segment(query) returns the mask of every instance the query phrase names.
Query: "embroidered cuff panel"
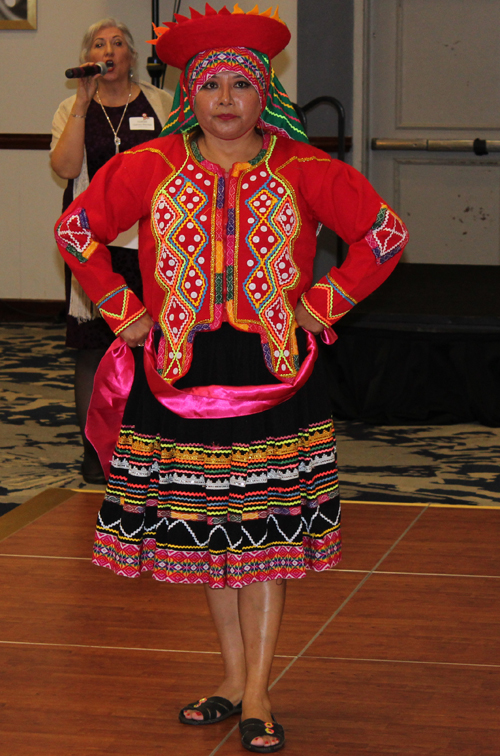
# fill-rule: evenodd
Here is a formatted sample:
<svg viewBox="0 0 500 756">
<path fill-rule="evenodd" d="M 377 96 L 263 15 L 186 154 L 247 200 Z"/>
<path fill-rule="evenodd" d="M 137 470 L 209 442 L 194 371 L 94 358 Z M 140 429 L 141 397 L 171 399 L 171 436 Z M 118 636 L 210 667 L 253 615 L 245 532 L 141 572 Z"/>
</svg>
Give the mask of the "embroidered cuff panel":
<svg viewBox="0 0 500 756">
<path fill-rule="evenodd" d="M 332 279 L 331 275 L 327 275 L 322 279 L 306 293 L 302 294 L 301 299 L 303 305 L 311 315 L 325 326 L 329 326 L 337 320 L 344 316 L 358 302 L 350 296 Z"/>
<path fill-rule="evenodd" d="M 73 212 L 65 216 L 59 225 L 56 232 L 56 237 L 58 244 L 81 263 L 86 263 L 99 244 L 93 237 L 85 209 L 81 207 L 76 207 Z"/>
<path fill-rule="evenodd" d="M 101 314 L 111 328 L 116 334 L 120 334 L 123 330 L 144 315 L 147 311 L 140 301 L 127 286 L 123 286 L 111 292 L 96 303 Z"/>
<path fill-rule="evenodd" d="M 408 232 L 405 226 L 398 216 L 384 203 L 381 207 L 374 224 L 365 237 L 367 243 L 374 255 L 378 264 L 383 264 L 404 249 L 408 241 Z"/>
</svg>

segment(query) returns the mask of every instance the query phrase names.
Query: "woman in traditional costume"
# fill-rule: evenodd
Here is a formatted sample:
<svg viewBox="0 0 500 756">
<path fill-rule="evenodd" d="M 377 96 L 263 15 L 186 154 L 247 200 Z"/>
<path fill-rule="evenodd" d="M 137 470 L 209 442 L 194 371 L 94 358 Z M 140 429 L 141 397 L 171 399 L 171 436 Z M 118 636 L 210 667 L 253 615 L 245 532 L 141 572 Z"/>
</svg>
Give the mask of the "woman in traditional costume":
<svg viewBox="0 0 500 756">
<path fill-rule="evenodd" d="M 64 259 L 119 338 L 108 352 L 98 373 L 87 430 L 110 477 L 97 527 L 93 562 L 130 578 L 149 570 L 157 580 L 203 584 L 220 641 L 226 676 L 214 694 L 184 707 L 179 716 L 186 725 L 207 725 L 241 713 L 242 744 L 250 751 L 269 754 L 284 746 L 284 731 L 273 718 L 267 687 L 284 605 L 286 581 L 334 567 L 340 559 L 340 516 L 334 433 L 326 383 L 319 359 L 315 333 L 330 343 L 335 339 L 330 326 L 387 278 L 399 258 L 408 235 L 403 224 L 360 173 L 311 146 L 269 62 L 289 42 L 290 32 L 276 14 L 209 8 L 204 16 L 193 10 L 191 19 L 181 16 L 158 31 L 158 56 L 183 71 L 170 117 L 159 139 L 112 158 L 57 224 L 57 239 Z M 139 220 L 139 254 L 145 301 L 139 301 L 111 266 L 106 244 Z M 312 286 L 317 227 L 324 222 L 351 245 L 345 262 Z"/>
</svg>

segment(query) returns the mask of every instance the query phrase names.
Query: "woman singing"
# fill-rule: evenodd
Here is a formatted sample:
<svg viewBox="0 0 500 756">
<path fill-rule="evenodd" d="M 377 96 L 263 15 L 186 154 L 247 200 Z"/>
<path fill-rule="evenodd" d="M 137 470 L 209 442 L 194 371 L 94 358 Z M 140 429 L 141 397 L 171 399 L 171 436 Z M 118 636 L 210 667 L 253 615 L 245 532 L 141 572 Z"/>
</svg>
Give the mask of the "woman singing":
<svg viewBox="0 0 500 756">
<path fill-rule="evenodd" d="M 63 199 L 63 212 L 73 199 L 86 189 L 96 172 L 114 155 L 158 136 L 170 112 L 172 97 L 167 93 L 134 77 L 137 54 L 132 36 L 126 25 L 110 17 L 92 24 L 83 36 L 79 61 L 84 65 L 102 62 L 107 64 L 107 74 L 78 79 L 77 93 L 61 103 L 54 117 L 52 127 L 51 166 L 60 177 L 69 180 Z M 72 275 L 70 269 L 66 268 L 67 345 L 77 349 L 75 365 L 75 404 L 84 447 L 82 474 L 87 483 L 105 483 L 103 473 L 95 450 L 85 437 L 84 431 L 95 372 L 102 357 L 114 338 L 113 332 Z M 137 233 L 132 232 L 115 241 L 110 249 L 113 268 L 124 277 L 131 289 L 142 299 L 142 286 L 137 253 Z"/>
</svg>

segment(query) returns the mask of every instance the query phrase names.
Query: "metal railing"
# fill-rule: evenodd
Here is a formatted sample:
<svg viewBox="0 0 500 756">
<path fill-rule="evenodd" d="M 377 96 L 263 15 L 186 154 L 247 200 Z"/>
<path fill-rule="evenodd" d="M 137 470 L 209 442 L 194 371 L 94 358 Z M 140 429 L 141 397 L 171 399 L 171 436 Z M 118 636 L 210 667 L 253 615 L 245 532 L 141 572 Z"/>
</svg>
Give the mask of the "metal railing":
<svg viewBox="0 0 500 756">
<path fill-rule="evenodd" d="M 413 151 L 446 152 L 472 152 L 476 155 L 480 156 L 489 154 L 491 152 L 500 152 L 500 140 L 486 140 L 477 138 L 473 140 L 469 139 L 404 139 L 382 138 L 372 138 L 371 145 L 372 150 Z"/>
</svg>

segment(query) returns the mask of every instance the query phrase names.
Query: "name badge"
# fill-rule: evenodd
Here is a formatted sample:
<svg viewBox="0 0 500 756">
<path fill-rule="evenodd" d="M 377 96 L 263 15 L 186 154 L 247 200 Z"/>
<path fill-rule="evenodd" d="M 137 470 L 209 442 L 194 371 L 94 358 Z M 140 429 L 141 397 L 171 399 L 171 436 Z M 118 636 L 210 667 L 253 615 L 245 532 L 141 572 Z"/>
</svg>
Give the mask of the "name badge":
<svg viewBox="0 0 500 756">
<path fill-rule="evenodd" d="M 155 127 L 154 118 L 145 115 L 137 117 L 129 117 L 129 126 L 130 130 L 149 130 L 153 131 Z"/>
</svg>

